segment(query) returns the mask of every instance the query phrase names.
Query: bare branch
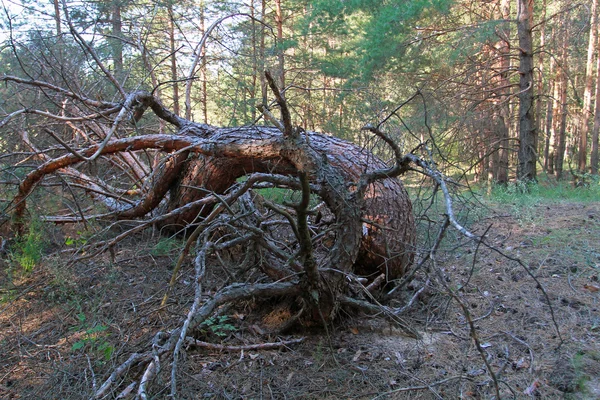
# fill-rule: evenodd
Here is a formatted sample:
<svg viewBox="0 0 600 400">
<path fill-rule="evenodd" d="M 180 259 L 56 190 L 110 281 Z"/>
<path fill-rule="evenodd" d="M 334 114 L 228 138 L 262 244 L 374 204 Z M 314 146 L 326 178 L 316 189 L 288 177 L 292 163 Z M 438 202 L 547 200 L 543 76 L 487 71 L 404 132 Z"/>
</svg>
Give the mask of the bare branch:
<svg viewBox="0 0 600 400">
<path fill-rule="evenodd" d="M 288 347 L 292 345 L 298 344 L 303 342 L 305 338 L 301 338 L 270 343 L 265 343 L 246 345 L 227 345 L 217 344 L 201 341 L 194 338 L 186 337 L 186 345 L 190 347 L 198 347 L 221 351 L 239 352 L 240 351 L 254 351 L 263 350 L 280 349 Z"/>
<path fill-rule="evenodd" d="M 265 71 L 264 73 L 268 83 L 275 96 L 276 100 L 281 112 L 283 125 L 283 129 L 284 137 L 289 138 L 294 137 L 294 131 L 291 120 L 291 115 L 289 110 L 285 99 L 276 84 L 269 71 Z"/>
<path fill-rule="evenodd" d="M 122 96 L 123 99 L 126 99 L 127 95 L 121 84 L 117 81 L 113 74 L 106 68 L 98 56 L 93 48 L 86 42 L 80 34 L 75 28 L 70 17 L 67 5 L 65 0 L 61 0 L 63 7 L 63 11 L 71 33 L 76 39 L 79 43 L 94 59 L 96 63 Z"/>
<path fill-rule="evenodd" d="M 42 88 L 49 89 L 73 99 L 78 100 L 91 107 L 94 107 L 102 109 L 115 109 L 119 107 L 119 104 L 112 102 L 101 101 L 90 99 L 90 98 L 49 83 L 48 82 L 31 79 L 23 79 L 15 76 L 5 75 L 0 78 L 0 82 L 11 82 Z"/>
</svg>

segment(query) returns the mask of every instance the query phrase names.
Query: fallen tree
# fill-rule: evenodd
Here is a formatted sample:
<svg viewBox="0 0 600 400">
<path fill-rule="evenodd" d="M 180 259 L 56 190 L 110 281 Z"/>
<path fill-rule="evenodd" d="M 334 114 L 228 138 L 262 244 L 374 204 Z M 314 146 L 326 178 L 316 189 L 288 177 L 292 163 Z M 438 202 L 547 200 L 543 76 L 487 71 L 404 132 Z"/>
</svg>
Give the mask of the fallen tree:
<svg viewBox="0 0 600 400">
<path fill-rule="evenodd" d="M 286 262 L 267 271 L 273 279 L 302 274 L 298 280 L 311 293 L 315 314 L 327 322 L 336 315 L 339 294 L 346 292 L 347 280 L 344 274 L 358 272 L 371 281 L 381 275 L 379 283 L 399 278 L 413 261 L 415 230 L 410 201 L 402 183 L 396 177 L 408 169 L 410 159 L 396 157 L 396 164 L 390 167 L 369 152 L 351 143 L 329 136 L 293 128 L 286 102 L 271 78 L 267 75 L 283 115 L 283 122 L 277 122 L 269 111 L 264 112 L 277 126 L 252 126 L 233 128 L 218 128 L 185 120 L 168 111 L 157 98 L 145 92 L 133 92 L 120 104 L 91 102 L 64 89 L 51 87 L 54 91 L 101 109 L 92 115 L 55 119 L 71 124 L 76 120 L 88 125 L 100 125 L 95 119 L 104 108 L 117 115 L 110 126 L 99 129 L 105 133 L 100 143 L 79 149 L 59 139 L 58 135 L 46 129 L 65 149 L 63 156 L 51 157 L 41 151 L 23 134 L 23 139 L 43 162 L 24 177 L 12 202 L 14 231 L 22 234 L 26 218 L 27 198 L 41 181 L 50 174 L 57 173 L 104 205 L 106 212 L 100 213 L 43 216 L 45 220 L 58 223 L 81 222 L 89 219 L 118 220 L 138 219 L 173 231 L 189 232 L 201 225 L 205 230 L 211 220 L 256 185 L 293 189 L 301 193 L 298 203 L 269 207 L 286 218 L 297 241 L 295 255 L 271 249 L 280 260 L 287 258 Z M 329 238 L 334 238 L 326 257 L 316 262 L 310 224 L 321 211 L 309 209 L 310 195 L 317 195 L 333 218 L 327 226 Z M 158 134 L 118 138 L 112 137 L 121 123 L 130 119 L 137 123 L 148 109 L 175 128 L 175 134 Z M 77 165 L 95 162 L 99 157 L 128 170 L 131 177 L 130 187 L 138 186 L 135 190 L 115 189 L 123 184 L 103 182 L 76 169 Z M 139 154 L 151 148 L 166 155 L 152 169 Z M 3 81 L 45 88 L 50 86 L 40 82 L 4 76 Z M 20 113 L 13 113 L 3 121 L 3 126 Z M 392 145 L 392 141 L 377 129 L 377 134 Z M 102 249 L 110 248 L 118 243 L 118 237 Z M 34 110 L 24 110 L 23 113 L 43 114 Z M 240 177 L 248 177 L 247 182 L 239 182 Z M 265 232 L 254 232 L 254 236 L 263 236 Z"/>
<path fill-rule="evenodd" d="M 31 78 L 0 76 L 11 93 L 23 93 L 25 108 L 10 110 L 0 122 L 0 149 L 12 149 L 2 156 L 3 189 L 0 201 L 7 206 L 0 210 L 0 224 L 11 225 L 16 239 L 25 237 L 29 222 L 36 219 L 57 224 L 95 224 L 98 233 L 82 242 L 73 260 L 82 261 L 109 253 L 113 259 L 120 243 L 151 227 L 169 235 L 177 234 L 186 239 L 172 274 L 171 287 L 186 274 L 195 292 L 181 302 L 192 305 L 175 330 L 162 327 L 145 349 L 128 356 L 98 387 L 91 388 L 96 398 L 112 395 L 122 398 L 135 389 L 140 398 L 147 398 L 152 378 L 160 373 L 162 365 L 170 365 L 171 397 L 177 398 L 177 368 L 184 346 L 203 346 L 193 336 L 193 331 L 219 312 L 220 307 L 255 298 L 274 299 L 289 306 L 292 316 L 276 330 L 280 332 L 297 323 L 320 325 L 327 329 L 343 307 L 386 316 L 414 338 L 420 333 L 400 318 L 434 279 L 462 306 L 477 347 L 481 351 L 473 319 L 435 264 L 435 253 L 449 225 L 465 236 L 487 246 L 483 237 L 476 237 L 456 222 L 446 178 L 437 170 L 425 143 L 406 155 L 384 131 L 385 123 L 417 94 L 377 124 L 363 127 L 392 155 L 387 163 L 366 149 L 328 135 L 306 131 L 294 125 L 283 94 L 266 74 L 282 119 L 276 118 L 266 104 L 260 109 L 270 126 L 216 127 L 191 121 L 190 89 L 206 37 L 223 18 L 211 25 L 200 42 L 187 82 L 185 119 L 166 108 L 154 92 L 136 91 L 128 92 L 71 24 L 65 4 L 65 14 L 73 38 L 101 72 L 102 79 L 89 86 L 72 81 L 61 69 L 51 83 L 52 75 L 23 73 Z M 443 194 L 445 212 L 436 235 L 420 252 L 417 266 L 412 266 L 417 244 L 411 201 L 399 177 L 409 170 L 417 170 L 433 182 L 432 205 L 438 192 Z M 407 302 L 396 308 L 381 304 L 376 292 L 387 284 L 406 284 L 429 260 L 434 267 Z M 229 276 L 228 283 L 213 292 L 203 290 L 205 272 L 218 261 Z M 284 347 L 299 341 L 284 341 L 246 346 L 216 346 L 235 350 Z M 86 95 L 82 88 L 100 86 L 109 83 L 108 95 Z M 260 194 L 270 190 L 283 190 L 287 195 L 283 201 L 272 201 Z M 481 354 L 498 396 L 498 382 L 482 350 Z M 139 373 L 125 389 L 123 376 L 133 369 Z M 140 128 L 147 119 L 158 121 L 154 130 Z M 0 237 L 0 252 L 6 252 L 6 241 Z M 6 145 L 14 137 L 19 137 L 20 144 Z M 190 259 L 194 272 L 182 266 Z M 114 95 L 118 101 L 104 101 Z"/>
<path fill-rule="evenodd" d="M 68 118 L 28 109 L 8 115 L 0 124 L 4 126 L 20 114 L 35 114 L 66 123 L 67 130 L 100 132 L 101 140 L 84 147 L 66 141 L 47 127 L 43 130 L 58 141 L 64 151 L 59 156 L 50 156 L 48 149 L 40 150 L 23 130 L 20 138 L 33 152 L 29 157 L 41 162 L 23 177 L 6 212 L 11 214 L 14 235 L 22 235 L 27 225 L 29 195 L 52 176 L 59 176 L 71 190 L 83 190 L 104 212 L 95 207 L 86 209 L 78 203 L 76 212 L 40 216 L 43 220 L 56 223 L 84 223 L 93 219 L 117 224 L 121 221 L 137 220 L 138 224 L 106 241 L 93 241 L 85 246 L 86 257 L 97 255 L 116 246 L 123 239 L 150 226 L 157 226 L 165 232 L 179 232 L 188 238 L 173 277 L 192 246 L 197 250 L 195 260 L 197 289 L 194 304 L 184 325 L 170 334 L 164 352 L 173 353 L 175 360 L 188 330 L 205 321 L 219 304 L 257 296 L 297 296 L 303 303 L 294 319 L 328 324 L 335 318 L 341 305 L 368 306 L 347 297 L 352 285 L 372 290 L 403 275 L 414 258 L 415 226 L 408 194 L 397 176 L 408 170 L 412 159 L 401 155 L 393 142 L 378 129 L 369 128 L 396 151 L 395 162 L 389 166 L 369 152 L 351 143 L 327 135 L 304 131 L 292 125 L 286 102 L 271 78 L 267 75 L 282 115 L 281 123 L 265 108 L 264 114 L 275 126 L 251 126 L 232 128 L 218 128 L 185 120 L 167 110 L 155 96 L 145 92 L 129 93 L 121 104 L 92 103 L 64 89 L 13 77 L 2 77 L 3 81 L 52 90 L 98 108 L 98 113 Z M 244 259 L 259 251 L 267 254 L 259 268 L 273 283 L 227 286 L 208 303 L 201 304 L 201 283 L 207 254 L 250 243 Z M 176 129 L 173 134 L 151 134 L 117 138 L 118 128 L 130 119 L 136 124 L 149 109 Z M 129 178 L 129 182 L 110 182 L 86 173 L 79 167 L 96 163 L 118 166 Z M 252 190 L 261 188 L 282 188 L 298 194 L 292 203 L 272 203 Z M 115 116 L 110 126 L 97 120 L 98 116 L 107 117 L 102 109 Z M 227 240 L 222 240 L 214 233 L 228 229 Z M 275 237 L 288 234 L 284 244 Z M 149 363 L 147 373 L 152 374 L 153 367 Z M 273 229 L 274 224 L 287 226 Z M 146 386 L 140 382 L 140 391 Z"/>
</svg>

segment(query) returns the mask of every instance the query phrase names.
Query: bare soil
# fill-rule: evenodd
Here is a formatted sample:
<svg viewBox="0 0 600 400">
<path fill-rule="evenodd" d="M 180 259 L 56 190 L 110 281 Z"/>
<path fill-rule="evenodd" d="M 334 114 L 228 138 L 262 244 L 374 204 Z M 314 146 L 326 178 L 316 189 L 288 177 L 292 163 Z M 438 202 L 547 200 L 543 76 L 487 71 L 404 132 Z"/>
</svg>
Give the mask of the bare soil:
<svg viewBox="0 0 600 400">
<path fill-rule="evenodd" d="M 195 338 L 227 347 L 302 338 L 302 343 L 275 350 L 217 350 L 190 346 L 180 367 L 180 399 L 493 399 L 494 385 L 469 330 L 467 316 L 432 275 L 428 288 L 403 318 L 422 334 L 420 341 L 406 336 L 403 331 L 379 318 L 372 318 L 347 312 L 327 331 L 319 327 L 296 328 L 280 333 L 278 328 L 290 318 L 287 299 L 258 300 L 221 308 L 217 316 L 194 333 Z M 532 206 L 522 210 L 506 207 L 475 225 L 480 235 L 491 225 L 487 240 L 508 256 L 521 259 L 529 269 L 495 251 L 460 240 L 446 242 L 436 261 L 449 286 L 467 306 L 485 357 L 498 379 L 501 398 L 600 399 L 600 203 L 567 203 Z M 167 307 L 160 307 L 178 248 L 156 251 L 157 237 L 141 237 L 100 260 L 71 264 L 69 254 L 48 256 L 27 275 L 13 269 L 5 254 L 0 268 L 0 399 L 87 399 L 111 372 L 134 352 L 147 351 L 155 332 L 176 328 L 185 317 L 193 297 L 190 267 L 180 280 Z M 427 271 L 421 271 L 407 288 L 393 292 L 387 300 L 390 305 L 401 306 L 428 281 Z M 230 277 L 216 265 L 209 274 L 204 289 L 208 296 L 230 281 Z M 158 399 L 168 397 L 170 366 L 165 365 L 149 391 Z M 56 251 L 64 242 L 65 232 L 55 230 L 48 235 Z M 115 398 L 141 371 L 133 369 L 110 398 Z"/>
</svg>

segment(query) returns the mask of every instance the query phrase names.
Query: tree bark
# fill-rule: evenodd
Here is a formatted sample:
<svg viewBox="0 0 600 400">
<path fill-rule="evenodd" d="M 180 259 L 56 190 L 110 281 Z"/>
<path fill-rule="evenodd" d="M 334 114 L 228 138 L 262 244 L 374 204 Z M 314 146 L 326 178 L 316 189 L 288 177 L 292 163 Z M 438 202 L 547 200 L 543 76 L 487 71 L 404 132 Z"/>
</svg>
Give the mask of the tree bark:
<svg viewBox="0 0 600 400">
<path fill-rule="evenodd" d="M 553 98 L 552 94 L 559 93 L 556 89 L 557 85 L 554 78 L 555 64 L 554 58 L 552 58 L 550 62 L 549 76 L 551 81 L 548 90 L 551 95 L 549 95 L 546 101 L 545 130 L 544 162 L 544 168 L 548 174 L 554 174 L 554 150 L 552 149 L 554 136 L 553 115 Z"/>
<path fill-rule="evenodd" d="M 590 29 L 587 56 L 584 95 L 584 99 L 579 128 L 578 164 L 578 169 L 580 173 L 585 173 L 587 168 L 587 153 L 589 126 L 589 122 L 591 111 L 592 100 L 594 59 L 595 50 L 597 39 L 597 25 L 598 21 L 597 14 L 598 0 L 593 0 L 592 3 L 590 21 Z"/>
<path fill-rule="evenodd" d="M 509 156 L 510 150 L 510 105 L 507 97 L 510 85 L 509 74 L 511 64 L 510 45 L 508 40 L 510 37 L 510 32 L 508 28 L 508 22 L 510 18 L 510 0 L 501 0 L 500 9 L 501 17 L 505 22 L 502 27 L 506 27 L 500 31 L 501 38 L 498 50 L 500 54 L 500 71 L 501 69 L 499 84 L 502 89 L 502 93 L 499 100 L 500 104 L 498 133 L 499 145 L 499 152 L 497 173 L 495 178 L 498 183 L 505 184 L 508 182 Z"/>
<path fill-rule="evenodd" d="M 537 139 L 536 126 L 534 116 L 534 91 L 533 60 L 533 37 L 532 33 L 533 17 L 533 0 L 518 0 L 517 23 L 517 30 L 519 41 L 519 61 L 520 59 L 519 70 L 520 77 L 519 86 L 520 90 L 519 95 L 519 139 L 520 139 L 517 175 L 518 180 L 527 182 L 536 180 L 536 147 Z"/>
<path fill-rule="evenodd" d="M 546 85 L 544 60 L 545 58 L 545 51 L 538 52 L 538 59 L 537 63 L 538 67 L 538 74 L 539 78 L 537 84 L 538 99 L 536 103 L 536 109 L 535 113 L 536 117 L 536 131 L 539 139 L 542 134 L 544 138 L 543 143 L 538 143 L 537 150 L 538 154 L 544 154 L 544 171 L 547 171 L 546 167 L 547 163 L 547 155 L 546 151 L 548 148 L 549 139 L 545 134 L 544 124 L 547 119 L 542 117 L 542 108 L 544 104 L 540 97 L 545 93 Z M 545 48 L 546 44 L 546 23 L 542 23 L 540 31 L 540 48 Z M 544 0 L 542 3 L 542 11 L 541 20 L 545 22 L 547 13 L 547 2 Z"/>
<path fill-rule="evenodd" d="M 111 45 L 114 65 L 115 77 L 120 81 L 123 77 L 123 54 L 122 31 L 121 5 L 119 0 L 113 0 L 111 10 L 112 35 L 115 36 L 110 41 Z"/>
<path fill-rule="evenodd" d="M 61 36 L 62 32 L 61 31 L 61 24 L 60 9 L 59 0 L 54 0 L 53 2 L 54 8 L 54 12 L 55 12 L 54 16 L 56 27 L 56 32 L 57 36 Z"/>
<path fill-rule="evenodd" d="M 119 219 L 141 218 L 157 207 L 165 194 L 170 190 L 171 194 L 168 209 L 159 212 L 163 214 L 178 209 L 186 210 L 172 219 L 162 221 L 163 225 L 174 227 L 185 227 L 210 212 L 211 207 L 189 205 L 211 193 L 221 194 L 236 184 L 238 177 L 258 172 L 294 177 L 304 174 L 335 216 L 335 242 L 324 267 L 331 270 L 362 273 L 369 275 L 384 273 L 389 280 L 400 277 L 412 262 L 414 252 L 415 228 L 410 199 L 400 180 L 396 178 L 375 180 L 359 191 L 361 181 L 367 173 L 387 170 L 386 164 L 358 146 L 336 138 L 312 132 L 296 133 L 290 139 L 277 128 L 253 126 L 234 128 L 220 128 L 189 122 L 151 103 L 151 96 L 140 94 L 140 102 L 152 107 L 155 112 L 179 127 L 177 135 L 150 135 L 111 140 L 101 151 L 104 156 L 121 152 L 154 149 L 175 153 L 151 181 L 148 193 L 129 208 L 116 210 L 113 215 Z M 81 158 L 75 154 L 68 154 L 46 162 L 25 177 L 15 198 L 15 221 L 21 223 L 24 215 L 27 196 L 44 176 L 80 162 Z M 345 275 L 331 271 L 326 278 L 327 288 L 320 286 L 320 297 L 325 300 L 322 311 L 330 317 L 335 313 L 335 300 L 346 284 Z M 88 158 L 97 151 L 100 146 L 93 146 L 79 153 Z"/>
<path fill-rule="evenodd" d="M 169 22 L 168 20 L 169 39 L 170 53 L 170 57 L 171 79 L 173 87 L 173 111 L 176 115 L 180 115 L 180 106 L 178 81 L 177 64 L 177 54 L 175 46 L 176 45 L 175 34 L 175 18 L 173 10 L 173 4 L 169 2 L 167 7 Z"/>
<path fill-rule="evenodd" d="M 202 46 L 201 53 L 202 51 L 202 60 L 200 66 L 200 78 L 202 81 L 202 92 L 199 94 L 203 97 L 201 103 L 203 122 L 208 125 L 208 88 L 206 83 L 208 82 L 208 68 L 206 68 L 206 46 Z M 203 1 L 200 5 L 200 32 L 203 37 L 206 32 L 206 25 L 205 6 Z"/>
<path fill-rule="evenodd" d="M 591 168 L 591 175 L 598 175 L 599 165 L 599 157 L 598 153 L 600 124 L 600 35 L 597 35 L 597 47 L 596 70 L 596 79 L 595 96 L 594 94 L 595 102 L 594 121 L 592 133 L 592 143 L 590 164 Z"/>
<path fill-rule="evenodd" d="M 559 78 L 557 84 L 559 88 L 558 104 L 557 105 L 558 110 L 554 111 L 555 125 L 555 137 L 554 146 L 555 152 L 554 163 L 554 167 L 557 181 L 562 179 L 564 159 L 566 147 L 566 127 L 568 110 L 567 105 L 568 77 L 567 41 L 568 33 L 568 27 L 564 24 L 567 22 L 563 20 L 562 40 L 560 58 L 560 69 Z"/>
<path fill-rule="evenodd" d="M 275 0 L 275 20 L 277 32 L 278 59 L 279 75 L 279 85 L 282 89 L 285 89 L 285 72 L 284 57 L 283 34 L 283 14 L 281 4 L 282 0 Z"/>
<path fill-rule="evenodd" d="M 371 184 L 365 195 L 362 218 L 367 221 L 362 223 L 362 242 L 356 267 L 366 275 L 375 271 L 385 272 L 389 279 L 399 278 L 412 261 L 414 238 L 414 223 L 410 201 L 407 193 L 399 180 L 394 178 Z M 175 194 L 171 196 L 168 212 L 203 198 L 209 190 L 220 194 L 234 184 L 239 177 L 256 172 L 292 175 L 296 174 L 296 168 L 288 161 L 275 153 L 279 151 L 267 145 L 257 154 L 236 156 L 227 158 L 198 156 L 188 159 L 181 175 Z M 357 182 L 364 172 L 378 168 L 384 168 L 385 164 L 354 144 L 328 136 L 311 132 L 307 134 L 310 145 L 318 154 L 315 158 L 326 160 L 334 171 L 335 180 L 342 179 L 346 182 Z M 210 127 L 205 125 L 193 125 L 184 129 L 180 134 L 204 137 L 218 137 L 219 142 L 233 141 L 244 147 L 258 138 L 274 145 L 278 142 L 280 133 L 277 129 L 265 127 L 248 127 L 231 129 Z M 164 225 L 179 229 L 183 228 L 191 223 L 200 215 L 206 215 L 211 209 L 200 206 L 179 215 L 176 219 L 165 221 Z M 335 213 L 335 204 L 328 204 L 329 208 Z"/>
</svg>

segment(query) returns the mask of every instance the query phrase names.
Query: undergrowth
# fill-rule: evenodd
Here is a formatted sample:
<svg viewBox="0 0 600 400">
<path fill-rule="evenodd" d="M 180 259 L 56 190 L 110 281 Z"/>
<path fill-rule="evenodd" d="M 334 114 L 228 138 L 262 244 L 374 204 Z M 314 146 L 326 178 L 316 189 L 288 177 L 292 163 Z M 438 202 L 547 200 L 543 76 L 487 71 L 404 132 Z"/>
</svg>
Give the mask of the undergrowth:
<svg viewBox="0 0 600 400">
<path fill-rule="evenodd" d="M 505 210 L 514 217 L 521 225 L 535 222 L 539 217 L 533 208 L 543 204 L 572 203 L 587 203 L 597 201 L 600 197 L 600 184 L 594 183 L 586 186 L 576 187 L 571 182 L 563 181 L 558 182 L 548 179 L 542 179 L 536 184 L 526 184 L 518 182 L 510 182 L 506 185 L 494 183 L 491 187 L 483 186 L 476 189 L 483 201 L 493 207 L 498 207 Z"/>
<path fill-rule="evenodd" d="M 45 241 L 41 223 L 38 219 L 33 219 L 30 223 L 26 234 L 18 238 L 10 253 L 10 257 L 12 261 L 22 268 L 24 272 L 29 273 L 41 260 L 45 245 Z"/>
<path fill-rule="evenodd" d="M 494 184 L 488 194 L 482 189 L 482 194 L 490 200 L 497 203 L 504 204 L 512 204 L 524 206 L 542 203 L 571 202 L 588 202 L 597 201 L 600 197 L 600 184 L 594 183 L 587 186 L 578 187 L 574 187 L 571 182 L 563 181 L 556 182 L 544 179 L 536 184 L 529 184 L 524 190 L 524 184 L 517 182 L 510 182 L 506 185 L 498 184 Z"/>
</svg>

